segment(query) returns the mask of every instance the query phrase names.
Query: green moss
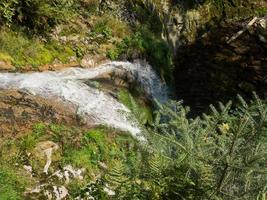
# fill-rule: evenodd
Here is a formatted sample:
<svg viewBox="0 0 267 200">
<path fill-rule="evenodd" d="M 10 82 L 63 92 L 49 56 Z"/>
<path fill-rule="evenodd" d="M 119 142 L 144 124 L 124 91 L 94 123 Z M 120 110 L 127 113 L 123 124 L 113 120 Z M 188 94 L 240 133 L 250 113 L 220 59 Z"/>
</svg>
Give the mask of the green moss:
<svg viewBox="0 0 267 200">
<path fill-rule="evenodd" d="M 96 146 L 92 146 L 88 147 L 84 147 L 80 149 L 72 150 L 64 154 L 64 163 L 70 163 L 75 166 L 78 167 L 82 167 L 90 171 L 97 166 L 97 160 L 99 159 L 95 158 L 95 156 L 98 152 L 98 150 Z"/>
<path fill-rule="evenodd" d="M 5 53 L 1 53 L 0 51 L 0 61 L 9 62 L 13 62 L 13 58 L 9 55 Z"/>
<path fill-rule="evenodd" d="M 38 142 L 39 142 L 43 135 L 45 135 L 47 129 L 45 125 L 41 123 L 37 123 L 39 124 L 34 125 L 32 129 L 32 131 L 22 138 L 21 137 L 20 146 L 21 149 L 26 151 L 31 150 L 35 147 Z"/>
<path fill-rule="evenodd" d="M 9 61 L 14 65 L 18 67 L 22 66 L 31 65 L 34 67 L 46 64 L 51 64 L 54 60 L 58 59 L 60 61 L 64 63 L 68 62 L 69 58 L 75 55 L 74 51 L 67 45 L 64 46 L 55 41 L 44 42 L 39 39 L 35 37 L 30 37 L 21 32 L 17 31 L 15 32 L 8 29 L 5 29 L 0 32 L 0 60 Z"/>
<path fill-rule="evenodd" d="M 22 200 L 22 193 L 24 192 L 25 188 L 25 180 L 20 177 L 17 176 L 16 172 L 0 165 L 0 199 L 3 200 Z"/>
<path fill-rule="evenodd" d="M 116 47 L 108 50 L 106 55 L 109 59 L 113 60 L 113 61 L 118 59 L 120 55 L 120 54 L 117 48 Z"/>
<path fill-rule="evenodd" d="M 104 130 L 98 129 L 94 129 L 90 131 L 89 131 L 81 136 L 80 140 L 81 144 L 81 146 L 77 148 L 78 147 L 74 147 L 71 149 L 66 149 L 63 153 L 63 162 L 66 163 L 71 163 L 75 165 L 75 166 L 87 168 L 85 169 L 89 170 L 96 169 L 98 164 L 98 161 L 102 160 L 102 158 L 106 152 L 106 148 L 105 150 L 104 146 L 106 143 L 106 134 Z"/>
<path fill-rule="evenodd" d="M 146 105 L 144 105 L 138 102 L 138 97 L 134 98 L 133 97 L 130 92 L 124 89 L 121 89 L 118 95 L 119 100 L 128 108 L 129 108 L 141 124 L 145 125 L 147 124 L 151 124 L 153 118 L 152 115 L 152 111 L 150 107 Z"/>
</svg>

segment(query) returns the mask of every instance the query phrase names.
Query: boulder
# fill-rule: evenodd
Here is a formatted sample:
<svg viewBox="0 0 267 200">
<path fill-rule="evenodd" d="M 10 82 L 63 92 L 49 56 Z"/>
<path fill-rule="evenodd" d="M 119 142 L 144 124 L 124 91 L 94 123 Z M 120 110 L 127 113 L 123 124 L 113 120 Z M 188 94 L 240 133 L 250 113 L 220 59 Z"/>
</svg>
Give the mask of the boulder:
<svg viewBox="0 0 267 200">
<path fill-rule="evenodd" d="M 37 163 L 40 164 L 43 169 L 43 173 L 48 174 L 48 172 L 49 168 L 53 161 L 57 161 L 60 159 L 60 155 L 58 151 L 59 147 L 57 144 L 51 141 L 44 141 L 38 143 L 32 153 L 36 161 L 40 161 Z M 43 166 L 44 162 L 46 164 Z"/>
</svg>

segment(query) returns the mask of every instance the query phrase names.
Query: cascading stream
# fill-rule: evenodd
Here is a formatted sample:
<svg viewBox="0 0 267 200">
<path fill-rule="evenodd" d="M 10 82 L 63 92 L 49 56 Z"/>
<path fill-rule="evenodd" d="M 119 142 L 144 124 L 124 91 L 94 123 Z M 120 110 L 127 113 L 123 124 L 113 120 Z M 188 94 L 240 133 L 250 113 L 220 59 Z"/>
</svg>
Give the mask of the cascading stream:
<svg viewBox="0 0 267 200">
<path fill-rule="evenodd" d="M 105 125 L 131 132 L 134 136 L 141 137 L 141 131 L 136 122 L 129 120 L 130 112 L 127 108 L 113 97 L 97 89 L 91 87 L 84 83 L 85 81 L 93 79 L 103 74 L 116 72 L 116 70 L 124 70 L 127 72 L 132 74 L 136 81 L 147 94 L 149 98 L 156 99 L 160 102 L 163 103 L 168 100 L 168 92 L 167 87 L 159 78 L 150 65 L 140 62 L 133 63 L 125 62 L 111 62 L 95 68 L 86 69 L 80 68 L 69 68 L 61 71 L 51 72 L 18 73 L 0 73 L 0 89 L 8 89 L 25 90 L 31 94 L 40 96 L 44 98 L 55 98 L 63 103 L 65 102 L 73 104 L 77 109 L 77 114 L 84 118 L 87 122 L 98 124 L 105 124 Z"/>
</svg>

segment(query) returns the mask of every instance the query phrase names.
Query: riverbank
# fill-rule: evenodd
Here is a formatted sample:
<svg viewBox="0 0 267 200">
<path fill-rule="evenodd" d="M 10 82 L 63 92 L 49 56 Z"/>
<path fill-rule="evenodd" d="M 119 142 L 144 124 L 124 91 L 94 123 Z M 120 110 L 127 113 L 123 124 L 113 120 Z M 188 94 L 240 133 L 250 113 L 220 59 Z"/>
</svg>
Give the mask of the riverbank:
<svg viewBox="0 0 267 200">
<path fill-rule="evenodd" d="M 76 0 L 72 1 L 52 0 L 1 0 L 0 5 L 0 184 L 0 200 L 42 199 L 57 200 L 115 199 L 132 200 L 214 199 L 218 200 L 251 199 L 266 200 L 267 162 L 266 152 L 267 108 L 266 98 L 267 90 L 267 70 L 266 21 L 262 24 L 258 21 L 248 27 L 249 22 L 256 16 L 261 17 L 267 13 L 267 3 L 263 0 L 175 0 Z M 240 30 L 244 30 L 241 35 L 232 39 Z M 253 94 L 253 101 L 250 102 L 252 90 L 260 95 Z M 207 112 L 209 103 L 214 105 Z M 237 93 L 241 93 L 244 97 L 239 96 L 235 98 Z M 217 101 L 224 102 L 217 107 Z"/>
</svg>

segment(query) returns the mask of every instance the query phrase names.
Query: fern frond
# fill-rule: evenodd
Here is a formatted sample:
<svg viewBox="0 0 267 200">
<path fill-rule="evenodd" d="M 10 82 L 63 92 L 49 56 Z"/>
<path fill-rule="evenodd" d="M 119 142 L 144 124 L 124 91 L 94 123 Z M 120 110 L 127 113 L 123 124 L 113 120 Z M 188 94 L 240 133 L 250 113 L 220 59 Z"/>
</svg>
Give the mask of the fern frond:
<svg viewBox="0 0 267 200">
<path fill-rule="evenodd" d="M 161 174 L 163 168 L 164 162 L 163 158 L 162 156 L 158 154 L 154 154 L 149 160 L 148 162 L 149 168 L 152 174 L 157 175 Z"/>
<path fill-rule="evenodd" d="M 126 174 L 126 168 L 124 164 L 120 161 L 117 161 L 114 165 L 112 169 L 105 175 L 105 179 L 108 184 L 108 185 L 117 187 L 118 186 L 119 186 L 128 180 L 128 179 L 125 174 Z"/>
</svg>

